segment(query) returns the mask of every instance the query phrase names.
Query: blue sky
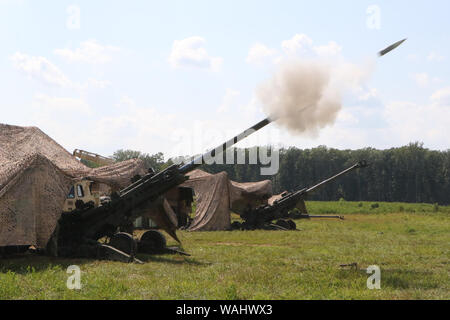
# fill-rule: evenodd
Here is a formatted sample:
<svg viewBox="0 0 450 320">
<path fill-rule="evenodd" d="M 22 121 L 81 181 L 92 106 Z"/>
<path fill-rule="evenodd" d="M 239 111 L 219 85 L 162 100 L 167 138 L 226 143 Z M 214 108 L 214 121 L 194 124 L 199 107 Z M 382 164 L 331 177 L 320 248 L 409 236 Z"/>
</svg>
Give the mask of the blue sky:
<svg viewBox="0 0 450 320">
<path fill-rule="evenodd" d="M 80 148 L 107 155 L 120 148 L 130 148 L 152 153 L 162 151 L 168 155 L 198 153 L 239 132 L 265 116 L 255 95 L 255 89 L 273 74 L 289 48 L 301 48 L 300 39 L 308 39 L 309 50 L 334 55 L 348 62 L 361 64 L 385 46 L 406 37 L 408 41 L 390 54 L 379 59 L 369 78 L 344 96 L 339 118 L 314 137 L 294 135 L 273 124 L 242 145 L 271 144 L 306 148 L 322 145 L 339 148 L 387 148 L 405 145 L 414 141 L 422 141 L 427 149 L 449 149 L 450 105 L 450 42 L 449 1 L 435 1 L 431 4 L 424 1 L 124 1 L 52 1 L 0 0 L 0 38 L 2 42 L 0 57 L 2 97 L 0 123 L 37 126 L 69 150 Z"/>
</svg>

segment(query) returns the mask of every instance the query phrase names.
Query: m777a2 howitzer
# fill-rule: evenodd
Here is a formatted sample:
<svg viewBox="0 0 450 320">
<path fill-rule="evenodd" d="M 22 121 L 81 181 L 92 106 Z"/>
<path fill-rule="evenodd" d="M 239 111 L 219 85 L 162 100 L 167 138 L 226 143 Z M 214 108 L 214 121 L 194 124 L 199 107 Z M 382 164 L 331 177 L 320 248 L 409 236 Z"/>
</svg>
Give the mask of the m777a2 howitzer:
<svg viewBox="0 0 450 320">
<path fill-rule="evenodd" d="M 165 238 L 156 231 L 146 231 L 137 242 L 130 233 L 117 231 L 129 231 L 129 227 L 136 218 L 142 215 L 144 211 L 161 201 L 161 196 L 171 189 L 187 180 L 186 174 L 211 159 L 222 154 L 227 149 L 256 131 L 271 123 L 272 119 L 266 118 L 218 147 L 198 157 L 184 165 L 173 165 L 158 173 L 149 173 L 111 197 L 111 201 L 97 207 L 81 205 L 77 206 L 76 210 L 62 214 L 57 227 L 47 249 L 54 254 L 65 257 L 91 257 L 116 260 L 128 262 L 136 260 L 134 255 L 138 252 L 154 253 L 156 249 L 163 250 L 165 246 Z M 100 243 L 99 239 L 106 239 L 106 243 Z"/>
<path fill-rule="evenodd" d="M 290 212 L 297 207 L 300 202 L 306 211 L 306 207 L 304 205 L 304 200 L 308 194 L 328 183 L 349 172 L 358 168 L 363 168 L 367 166 L 366 161 L 361 161 L 339 173 L 311 187 L 287 193 L 283 193 L 281 198 L 270 204 L 263 205 L 256 208 L 250 208 L 241 214 L 241 218 L 245 221 L 241 222 L 234 222 L 232 226 L 233 229 L 253 230 L 256 229 L 283 230 L 296 230 L 296 223 L 290 218 L 332 218 L 330 217 L 343 218 L 339 216 L 312 216 L 307 214 L 303 214 L 292 217 Z M 273 223 L 276 219 L 277 221 Z"/>
</svg>

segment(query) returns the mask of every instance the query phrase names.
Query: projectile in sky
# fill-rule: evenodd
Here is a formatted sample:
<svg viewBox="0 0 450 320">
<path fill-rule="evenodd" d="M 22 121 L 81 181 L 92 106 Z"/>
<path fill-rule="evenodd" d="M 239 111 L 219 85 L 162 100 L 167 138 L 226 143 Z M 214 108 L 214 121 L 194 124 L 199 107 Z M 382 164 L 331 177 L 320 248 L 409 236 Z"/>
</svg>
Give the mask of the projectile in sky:
<svg viewBox="0 0 450 320">
<path fill-rule="evenodd" d="M 405 41 L 407 40 L 406 38 L 402 40 L 397 42 L 382 50 L 378 53 L 380 57 L 383 56 L 393 50 L 399 46 Z"/>
</svg>

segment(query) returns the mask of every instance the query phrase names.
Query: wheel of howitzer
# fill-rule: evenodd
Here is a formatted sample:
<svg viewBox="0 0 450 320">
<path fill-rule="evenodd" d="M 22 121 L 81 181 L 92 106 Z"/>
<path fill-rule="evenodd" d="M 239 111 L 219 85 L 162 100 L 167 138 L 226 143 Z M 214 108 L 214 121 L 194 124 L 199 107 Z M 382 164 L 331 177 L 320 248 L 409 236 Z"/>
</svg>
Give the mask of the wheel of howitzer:
<svg viewBox="0 0 450 320">
<path fill-rule="evenodd" d="M 296 227 L 296 223 L 291 219 L 287 219 L 287 221 L 290 227 L 290 230 L 294 230 L 298 229 Z"/>
<path fill-rule="evenodd" d="M 137 244 L 135 240 L 130 233 L 120 232 L 114 235 L 110 240 L 109 245 L 131 256 L 135 255 L 137 251 Z"/>
<path fill-rule="evenodd" d="M 166 239 L 162 233 L 156 230 L 149 230 L 144 233 L 141 237 L 139 243 L 139 251 L 142 252 L 146 252 L 150 253 L 156 251 L 162 250 L 166 248 Z"/>
</svg>

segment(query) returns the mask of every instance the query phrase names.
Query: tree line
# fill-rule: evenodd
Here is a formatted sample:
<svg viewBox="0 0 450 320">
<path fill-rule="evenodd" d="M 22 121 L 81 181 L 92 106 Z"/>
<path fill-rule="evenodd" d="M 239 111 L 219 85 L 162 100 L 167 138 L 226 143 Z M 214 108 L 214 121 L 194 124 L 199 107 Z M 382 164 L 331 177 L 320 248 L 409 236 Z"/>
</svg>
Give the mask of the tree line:
<svg viewBox="0 0 450 320">
<path fill-rule="evenodd" d="M 240 182 L 252 182 L 271 179 L 274 194 L 294 190 L 313 185 L 351 166 L 361 160 L 365 160 L 369 163 L 368 167 L 353 171 L 322 187 L 309 196 L 309 200 L 335 200 L 344 199 L 350 201 L 372 201 L 405 202 L 450 204 L 450 150 L 444 151 L 437 151 L 424 148 L 422 143 L 416 142 L 403 147 L 380 150 L 372 148 L 367 148 L 355 150 L 340 150 L 321 146 L 310 149 L 299 149 L 295 147 L 279 149 L 280 160 L 278 173 L 272 176 L 264 176 L 260 174 L 261 164 L 231 165 L 223 164 L 203 165 L 202 169 L 211 173 L 226 171 L 230 179 Z M 171 160 L 165 161 L 162 152 L 152 156 L 144 154 L 155 169 L 160 169 L 170 164 Z M 247 160 L 250 152 L 256 150 L 244 149 L 235 149 L 234 153 L 245 152 Z M 115 158 L 119 159 L 119 153 L 115 152 Z"/>
</svg>

